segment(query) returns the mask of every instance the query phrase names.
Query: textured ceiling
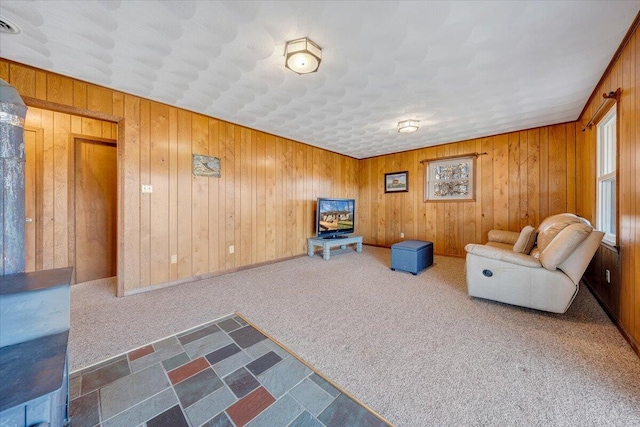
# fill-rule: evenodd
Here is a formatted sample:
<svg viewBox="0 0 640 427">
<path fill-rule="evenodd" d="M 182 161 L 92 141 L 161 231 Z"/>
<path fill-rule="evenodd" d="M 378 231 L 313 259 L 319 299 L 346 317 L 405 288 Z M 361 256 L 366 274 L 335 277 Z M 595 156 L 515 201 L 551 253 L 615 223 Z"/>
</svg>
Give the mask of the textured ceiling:
<svg viewBox="0 0 640 427">
<path fill-rule="evenodd" d="M 358 158 L 362 158 L 544 125 L 575 120 L 639 10 L 640 1 L 405 2 L 401 1 L 286 2 L 92 1 L 0 1 L 0 14 L 17 24 L 23 31 L 17 35 L 0 34 L 0 55 L 5 58 L 233 122 Z M 300 76 L 284 68 L 284 42 L 307 35 L 323 48 L 323 59 L 318 73 Z M 397 121 L 411 118 L 419 119 L 422 127 L 415 134 L 397 134 Z"/>
</svg>

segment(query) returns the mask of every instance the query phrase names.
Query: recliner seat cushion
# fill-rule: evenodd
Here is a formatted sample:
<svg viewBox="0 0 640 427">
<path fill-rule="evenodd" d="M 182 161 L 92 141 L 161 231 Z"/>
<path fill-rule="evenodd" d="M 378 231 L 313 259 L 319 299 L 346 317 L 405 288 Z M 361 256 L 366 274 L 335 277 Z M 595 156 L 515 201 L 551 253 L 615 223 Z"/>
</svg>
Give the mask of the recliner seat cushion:
<svg viewBox="0 0 640 427">
<path fill-rule="evenodd" d="M 513 247 L 513 251 L 518 253 L 529 254 L 533 248 L 536 242 L 537 233 L 535 229 L 531 226 L 527 224 L 522 230 L 518 239 Z"/>
</svg>

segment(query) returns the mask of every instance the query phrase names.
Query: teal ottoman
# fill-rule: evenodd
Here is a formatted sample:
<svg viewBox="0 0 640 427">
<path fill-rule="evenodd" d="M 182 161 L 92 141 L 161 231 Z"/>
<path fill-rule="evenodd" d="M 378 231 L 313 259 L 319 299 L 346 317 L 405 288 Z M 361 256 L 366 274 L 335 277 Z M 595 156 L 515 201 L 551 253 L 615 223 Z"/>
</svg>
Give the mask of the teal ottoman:
<svg viewBox="0 0 640 427">
<path fill-rule="evenodd" d="M 408 240 L 391 245 L 391 271 L 400 270 L 412 273 L 414 275 L 433 264 L 433 243 L 427 241 Z"/>
</svg>

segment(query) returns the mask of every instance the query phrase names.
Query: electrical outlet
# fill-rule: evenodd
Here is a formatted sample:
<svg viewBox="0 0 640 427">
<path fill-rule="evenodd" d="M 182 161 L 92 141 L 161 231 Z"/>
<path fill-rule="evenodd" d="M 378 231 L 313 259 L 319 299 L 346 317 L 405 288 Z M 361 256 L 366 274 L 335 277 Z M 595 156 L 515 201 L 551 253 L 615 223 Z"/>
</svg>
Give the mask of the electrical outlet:
<svg viewBox="0 0 640 427">
<path fill-rule="evenodd" d="M 229 247 L 229 253 L 232 254 L 235 252 L 235 249 L 233 245 L 232 245 L 230 246 Z"/>
<path fill-rule="evenodd" d="M 402 231 L 400 234 L 400 238 L 404 238 L 404 234 Z"/>
<path fill-rule="evenodd" d="M 176 264 L 177 262 L 177 256 L 178 255 L 174 254 L 172 255 L 171 256 L 171 264 Z"/>
<path fill-rule="evenodd" d="M 606 269 L 605 271 L 605 275 L 606 281 L 607 283 L 611 283 L 610 270 Z"/>
<path fill-rule="evenodd" d="M 144 185 L 143 183 L 142 188 L 142 193 L 152 193 L 153 191 L 152 185 Z"/>
</svg>

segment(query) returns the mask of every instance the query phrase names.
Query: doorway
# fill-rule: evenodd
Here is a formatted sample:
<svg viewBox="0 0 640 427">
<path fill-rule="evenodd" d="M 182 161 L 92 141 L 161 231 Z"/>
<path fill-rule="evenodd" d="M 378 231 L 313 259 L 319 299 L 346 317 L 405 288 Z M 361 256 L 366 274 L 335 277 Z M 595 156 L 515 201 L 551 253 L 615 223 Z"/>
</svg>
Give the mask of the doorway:
<svg viewBox="0 0 640 427">
<path fill-rule="evenodd" d="M 115 141 L 102 140 L 76 137 L 74 145 L 74 187 L 75 263 L 75 282 L 78 283 L 117 276 L 117 147 Z"/>
<path fill-rule="evenodd" d="M 42 159 L 43 133 L 42 129 L 30 129 L 26 128 L 24 133 L 25 155 L 26 160 L 25 163 L 25 271 L 29 272 L 42 269 L 42 234 L 40 229 L 37 225 L 42 222 L 41 189 Z"/>
<path fill-rule="evenodd" d="M 122 283 L 118 282 L 119 270 L 117 245 L 121 243 L 119 224 L 122 220 L 119 199 L 122 189 L 121 174 L 118 156 L 122 144 L 117 143 L 123 131 L 124 121 L 120 117 L 94 113 L 90 111 L 26 98 L 25 102 L 29 106 L 25 120 L 25 271 L 33 271 L 64 267 L 74 267 L 73 284 L 99 278 L 111 278 L 103 283 L 112 288 L 115 294 L 122 297 Z"/>
</svg>

